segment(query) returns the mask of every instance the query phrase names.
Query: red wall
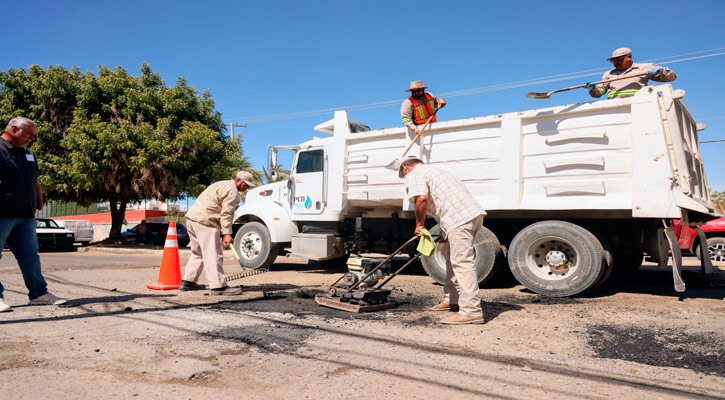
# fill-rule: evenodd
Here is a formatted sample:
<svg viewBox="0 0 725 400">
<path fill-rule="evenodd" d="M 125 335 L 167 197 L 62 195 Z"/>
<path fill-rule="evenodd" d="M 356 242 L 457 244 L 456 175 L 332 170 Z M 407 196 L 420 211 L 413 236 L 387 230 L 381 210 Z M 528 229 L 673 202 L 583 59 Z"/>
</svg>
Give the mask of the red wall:
<svg viewBox="0 0 725 400">
<path fill-rule="evenodd" d="M 131 210 L 125 212 L 125 219 L 130 224 L 134 224 L 139 222 L 144 219 L 151 220 L 161 218 L 164 214 L 164 212 L 160 210 Z M 105 213 L 89 214 L 69 216 L 57 217 L 53 217 L 54 220 L 87 220 L 94 224 L 111 223 L 111 214 L 110 213 Z"/>
</svg>

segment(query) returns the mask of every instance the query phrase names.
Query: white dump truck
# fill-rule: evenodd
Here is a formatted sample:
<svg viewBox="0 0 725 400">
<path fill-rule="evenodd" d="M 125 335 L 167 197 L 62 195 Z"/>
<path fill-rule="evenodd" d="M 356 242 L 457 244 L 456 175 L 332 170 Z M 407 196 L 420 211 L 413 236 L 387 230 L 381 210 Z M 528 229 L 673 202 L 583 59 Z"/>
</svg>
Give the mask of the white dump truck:
<svg viewBox="0 0 725 400">
<path fill-rule="evenodd" d="M 677 239 L 672 243 L 672 220 L 679 219 L 682 224 L 702 223 L 713 217 L 714 211 L 698 144 L 698 125 L 681 100 L 686 94 L 668 84 L 644 87 L 634 97 L 590 102 L 433 123 L 408 154 L 419 156 L 425 163 L 449 171 L 461 179 L 488 213 L 475 245 L 477 268 L 480 282 L 488 280 L 500 268 L 509 267 L 519 282 L 534 292 L 551 296 L 572 296 L 605 281 L 613 269 L 640 267 L 644 253 L 665 266 L 670 246 L 677 248 Z M 320 261 L 342 259 L 351 254 L 391 252 L 413 235 L 415 222 L 412 204 L 404 197 L 403 182 L 395 170 L 387 169 L 413 138 L 405 127 L 360 131 L 344 111 L 336 111 L 333 119 L 314 127 L 326 137 L 315 137 L 296 146 L 269 146 L 268 170 L 275 170 L 280 149 L 296 152 L 287 179 L 251 189 L 234 217 L 238 228 L 234 244 L 246 266 L 255 268 L 268 267 L 282 253 Z M 437 250 L 432 256 L 422 258 L 423 267 L 434 280 L 443 282 L 446 267 Z M 685 290 L 678 271 L 674 269 L 676 290 Z"/>
</svg>

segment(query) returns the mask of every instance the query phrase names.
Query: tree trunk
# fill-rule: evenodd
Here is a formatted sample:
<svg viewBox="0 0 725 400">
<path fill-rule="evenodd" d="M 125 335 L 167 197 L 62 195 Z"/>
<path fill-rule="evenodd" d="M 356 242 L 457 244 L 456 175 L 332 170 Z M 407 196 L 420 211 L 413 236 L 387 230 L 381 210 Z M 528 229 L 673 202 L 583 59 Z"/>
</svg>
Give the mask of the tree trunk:
<svg viewBox="0 0 725 400">
<path fill-rule="evenodd" d="M 117 198 L 116 196 L 112 196 L 110 200 L 110 206 L 112 222 L 111 229 L 109 235 L 109 239 L 118 240 L 122 240 L 121 229 L 125 218 L 126 202 L 127 199 L 121 198 Z"/>
</svg>

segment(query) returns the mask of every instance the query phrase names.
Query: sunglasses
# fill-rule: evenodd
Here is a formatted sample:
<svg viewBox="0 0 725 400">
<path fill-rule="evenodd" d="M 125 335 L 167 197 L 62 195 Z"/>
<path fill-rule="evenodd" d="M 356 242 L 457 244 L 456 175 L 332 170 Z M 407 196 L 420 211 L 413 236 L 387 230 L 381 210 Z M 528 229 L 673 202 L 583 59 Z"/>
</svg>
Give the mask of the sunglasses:
<svg viewBox="0 0 725 400">
<path fill-rule="evenodd" d="M 625 59 L 628 56 L 626 55 L 610 59 L 612 63 L 616 63 L 621 61 Z"/>
<path fill-rule="evenodd" d="M 413 93 L 420 93 L 424 91 L 423 89 L 414 89 L 410 91 Z"/>
</svg>

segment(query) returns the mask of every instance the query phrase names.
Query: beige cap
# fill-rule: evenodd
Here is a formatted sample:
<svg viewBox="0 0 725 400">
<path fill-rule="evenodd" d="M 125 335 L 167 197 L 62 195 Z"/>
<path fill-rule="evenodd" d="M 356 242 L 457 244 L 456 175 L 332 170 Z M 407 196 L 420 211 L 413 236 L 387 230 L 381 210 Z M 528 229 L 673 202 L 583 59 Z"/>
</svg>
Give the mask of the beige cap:
<svg viewBox="0 0 725 400">
<path fill-rule="evenodd" d="M 411 91 L 415 89 L 424 89 L 428 87 L 423 85 L 422 81 L 418 80 L 419 81 L 411 81 L 410 84 L 410 88 L 405 90 L 406 91 Z"/>
<path fill-rule="evenodd" d="M 244 171 L 240 171 L 236 174 L 235 178 L 244 181 L 247 185 L 251 187 L 255 186 L 255 184 L 253 176 L 250 172 Z"/>
<path fill-rule="evenodd" d="M 613 52 L 610 58 L 607 59 L 607 61 L 611 61 L 612 59 L 626 55 L 631 55 L 632 53 L 631 49 L 626 47 L 622 47 L 615 50 Z"/>
</svg>

